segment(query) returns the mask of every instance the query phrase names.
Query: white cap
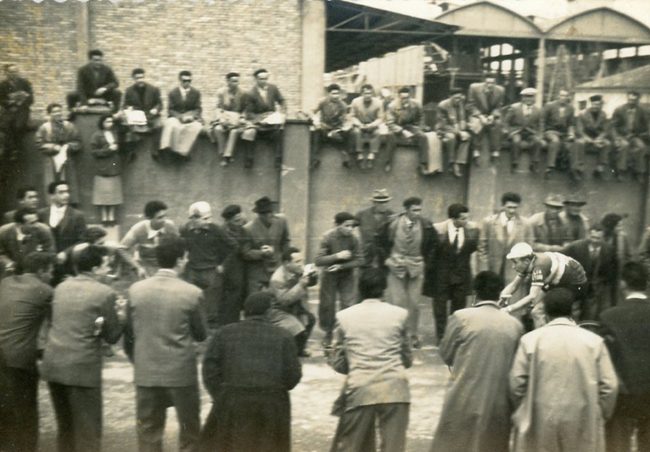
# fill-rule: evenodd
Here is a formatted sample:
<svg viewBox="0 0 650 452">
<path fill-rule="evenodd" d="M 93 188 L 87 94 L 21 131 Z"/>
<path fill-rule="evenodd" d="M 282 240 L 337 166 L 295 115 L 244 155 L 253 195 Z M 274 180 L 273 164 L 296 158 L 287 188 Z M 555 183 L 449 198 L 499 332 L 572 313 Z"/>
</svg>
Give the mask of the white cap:
<svg viewBox="0 0 650 452">
<path fill-rule="evenodd" d="M 189 209 L 188 215 L 191 219 L 194 216 L 202 216 L 206 214 L 211 213 L 211 207 L 209 203 L 201 201 L 192 204 Z"/>
<path fill-rule="evenodd" d="M 514 245 L 509 253 L 506 257 L 508 260 L 526 257 L 533 255 L 533 250 L 531 246 L 526 243 L 522 242 Z"/>
<path fill-rule="evenodd" d="M 533 96 L 537 94 L 537 90 L 534 88 L 529 87 L 522 90 L 520 93 L 521 96 L 532 95 L 534 95 Z"/>
</svg>

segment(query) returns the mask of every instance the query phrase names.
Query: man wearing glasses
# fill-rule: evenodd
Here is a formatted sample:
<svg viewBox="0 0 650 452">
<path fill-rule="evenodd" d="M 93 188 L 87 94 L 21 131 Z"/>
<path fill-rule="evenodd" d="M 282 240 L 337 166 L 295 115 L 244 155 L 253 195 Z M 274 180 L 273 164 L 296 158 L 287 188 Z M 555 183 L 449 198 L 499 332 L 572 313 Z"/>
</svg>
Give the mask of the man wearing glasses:
<svg viewBox="0 0 650 452">
<path fill-rule="evenodd" d="M 192 72 L 184 70 L 179 73 L 180 86 L 172 90 L 169 94 L 169 100 L 168 104 L 169 112 L 169 116 L 164 126 L 161 139 L 160 146 L 161 151 L 167 150 L 178 154 L 187 159 L 195 141 L 203 127 L 201 113 L 201 93 L 191 86 L 192 80 Z"/>
</svg>

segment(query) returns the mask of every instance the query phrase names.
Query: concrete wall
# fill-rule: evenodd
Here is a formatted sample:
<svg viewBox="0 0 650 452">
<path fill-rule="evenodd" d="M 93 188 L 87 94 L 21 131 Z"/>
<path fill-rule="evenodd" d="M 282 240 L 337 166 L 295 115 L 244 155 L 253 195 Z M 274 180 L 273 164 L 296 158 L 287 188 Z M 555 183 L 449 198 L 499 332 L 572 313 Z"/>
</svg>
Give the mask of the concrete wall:
<svg viewBox="0 0 650 452">
<path fill-rule="evenodd" d="M 81 48 L 100 48 L 105 52 L 105 62 L 113 67 L 123 90 L 131 84 L 130 71 L 136 67 L 146 68 L 148 80 L 162 89 L 166 106 L 166 93 L 178 84 L 177 75 L 180 70 L 189 69 L 194 73 L 194 86 L 202 91 L 204 117 L 213 118 L 217 90 L 225 84 L 225 74 L 230 71 L 241 72 L 243 88 L 252 86 L 254 70 L 263 66 L 271 72 L 271 82 L 277 84 L 287 100 L 290 111 L 297 111 L 301 106 L 302 31 L 301 2 L 285 0 L 277 1 L 200 2 L 151 0 L 144 2 L 125 0 L 119 2 L 97 1 L 82 3 L 76 1 L 39 3 L 6 1 L 0 3 L 0 42 L 2 62 L 18 62 L 24 75 L 34 84 L 36 104 L 33 111 L 42 111 L 49 102 L 64 102 L 66 93 L 74 89 L 77 66 L 85 62 L 85 57 L 80 61 L 78 55 Z"/>
<path fill-rule="evenodd" d="M 591 178 L 596 156 L 589 155 L 585 181 L 579 184 L 571 182 L 567 174 L 557 172 L 548 182 L 539 174 L 509 172 L 510 154 L 504 152 L 498 165 L 473 167 L 470 175 L 457 180 L 448 173 L 424 177 L 417 173 L 417 151 L 411 147 L 397 147 L 392 173 L 383 172 L 383 149 L 373 170 L 347 169 L 342 167 L 339 150 L 329 144 L 322 148 L 320 169 L 309 171 L 309 132 L 307 123 L 293 120 L 287 124 L 284 136 L 285 168 L 280 172 L 274 169 L 272 152 L 267 143 L 258 142 L 253 170 L 244 169 L 242 156 L 235 152 L 236 163 L 224 169 L 219 164 L 220 159 L 214 145 L 201 135 L 188 162 L 180 164 L 165 164 L 153 161 L 149 153 L 156 149 L 157 137 L 151 137 L 140 144 L 135 161 L 125 168 L 123 175 L 125 201 L 118 211 L 122 236 L 132 224 L 142 219 L 142 208 L 148 200 L 161 199 L 170 205 L 170 217 L 178 224 L 186 222 L 188 204 L 200 200 L 211 202 L 217 221 L 220 212 L 227 204 L 236 203 L 241 205 L 249 218 L 253 218 L 252 208 L 255 200 L 264 195 L 281 201 L 280 209 L 289 218 L 294 244 L 307 249 L 309 257 L 313 257 L 321 235 L 333 226 L 333 216 L 340 211 L 356 212 L 370 205 L 369 199 L 374 189 L 386 188 L 393 198 L 390 205 L 393 210 L 400 211 L 402 201 L 409 196 L 418 196 L 424 199 L 423 215 L 435 221 L 446 219 L 446 207 L 453 202 L 467 202 L 470 208 L 470 218 L 476 222 L 499 209 L 501 195 L 507 191 L 515 191 L 523 195 L 522 214 L 527 216 L 543 209 L 542 203 L 547 194 L 554 193 L 565 195 L 577 193 L 588 202 L 583 211 L 595 222 L 608 212 L 625 213 L 630 216 L 623 224 L 633 244 L 637 244 L 646 220 L 647 187 L 637 182 L 598 181 Z M 16 204 L 14 193 L 19 186 L 30 184 L 41 186 L 42 170 L 41 156 L 35 148 L 32 133 L 25 140 L 26 151 L 12 167 L 0 168 L 0 213 L 14 208 Z M 96 116 L 88 115 L 77 118 L 85 146 L 78 158 L 79 177 L 82 187 L 80 205 L 91 222 L 96 222 L 98 213 L 91 203 L 92 181 L 92 161 L 88 151 L 89 140 L 96 127 Z"/>
</svg>

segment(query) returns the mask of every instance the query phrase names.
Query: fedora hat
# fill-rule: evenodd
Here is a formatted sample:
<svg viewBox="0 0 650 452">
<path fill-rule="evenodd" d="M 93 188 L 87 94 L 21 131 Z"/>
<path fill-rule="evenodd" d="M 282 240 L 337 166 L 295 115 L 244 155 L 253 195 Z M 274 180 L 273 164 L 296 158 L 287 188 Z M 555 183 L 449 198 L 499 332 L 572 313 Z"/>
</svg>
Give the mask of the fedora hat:
<svg viewBox="0 0 650 452">
<path fill-rule="evenodd" d="M 576 195 L 571 195 L 564 201 L 564 205 L 568 205 L 570 204 L 572 205 L 583 206 L 587 204 L 587 202 L 580 198 Z"/>
<path fill-rule="evenodd" d="M 374 190 L 373 195 L 371 198 L 372 201 L 382 203 L 390 201 L 393 198 L 389 196 L 387 189 L 376 189 L 378 190 Z"/>
<path fill-rule="evenodd" d="M 253 212 L 258 213 L 266 213 L 273 212 L 274 208 L 273 204 L 278 204 L 274 201 L 272 201 L 267 197 L 263 197 L 255 201 L 255 207 L 253 208 Z"/>
<path fill-rule="evenodd" d="M 564 198 L 560 195 L 548 195 L 543 203 L 547 206 L 556 207 L 560 207 L 560 208 L 564 206 Z"/>
</svg>

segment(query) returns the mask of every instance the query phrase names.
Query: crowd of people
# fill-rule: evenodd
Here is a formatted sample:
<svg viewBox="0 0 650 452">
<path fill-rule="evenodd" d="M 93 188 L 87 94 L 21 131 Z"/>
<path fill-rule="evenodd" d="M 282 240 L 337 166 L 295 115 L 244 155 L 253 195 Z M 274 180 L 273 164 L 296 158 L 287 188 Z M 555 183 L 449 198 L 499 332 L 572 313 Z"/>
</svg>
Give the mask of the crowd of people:
<svg viewBox="0 0 650 452">
<path fill-rule="evenodd" d="M 521 101 L 505 106 L 505 89 L 497 84 L 497 77 L 487 72 L 482 83 L 472 83 L 466 91 L 452 87 L 448 99 L 438 102 L 434 124 L 427 124 L 422 106 L 414 99 L 411 87 L 401 87 L 395 97 L 389 92 L 379 96 L 372 85 L 364 84 L 349 105 L 343 99 L 347 93 L 335 82 L 326 88 L 327 94 L 310 114 L 312 124 L 311 167 L 319 168 L 323 141 L 333 142 L 341 149 L 343 166 L 350 168 L 355 160 L 361 169 L 372 169 L 383 145 L 385 149 L 381 166 L 388 172 L 392 170 L 394 152 L 398 143 L 417 146 L 419 171 L 426 175 L 445 171 L 445 161 L 455 177 L 462 177 L 470 160 L 480 165 L 481 154 L 499 160 L 503 144 L 511 149 L 511 170 L 540 171 L 549 179 L 554 171 L 567 169 L 576 181 L 584 179 L 587 153 L 597 153 L 596 178 L 608 178 L 611 171 L 619 182 L 631 177 L 642 182 L 647 172 L 647 157 L 650 140 L 650 114 L 639 102 L 639 92 L 629 91 L 626 104 L 619 106 L 609 119 L 603 109 L 603 96 L 590 96 L 590 105 L 582 111 L 575 111 L 569 90 L 560 90 L 557 99 L 539 107 L 535 104 L 536 89 L 524 88 L 520 93 Z M 153 158 L 166 160 L 171 156 L 187 159 L 198 136 L 204 131 L 218 149 L 223 167 L 233 162 L 236 148 L 242 154 L 246 169 L 254 166 L 254 142 L 261 137 L 272 144 L 276 169 L 282 168 L 283 159 L 282 132 L 287 112 L 286 102 L 278 87 L 269 82 L 269 72 L 263 68 L 254 71 L 255 86 L 245 92 L 239 85 L 241 73 L 226 73 L 226 85 L 218 90 L 214 120 L 207 122 L 204 117 L 200 91 L 192 86 L 192 73 L 186 70 L 179 72 L 179 86 L 169 90 L 166 117 L 160 89 L 148 83 L 144 68 L 132 70 L 133 83 L 122 96 L 118 80 L 110 66 L 104 63 L 102 50 L 89 51 L 89 63 L 78 69 L 76 89 L 66 97 L 71 119 L 86 112 L 104 113 L 97 136 L 92 140 L 92 153 L 97 162 L 94 204 L 102 207 L 105 221 L 114 221 L 111 207 L 121 203 L 119 155 L 131 156 L 134 144 L 145 134 L 160 131 L 160 142 Z M 45 176 L 47 180 L 68 179 L 74 197 L 77 190 L 74 159 L 67 157 L 80 150 L 79 134 L 74 124 L 66 120 L 61 104 L 53 103 L 47 106 L 48 121 L 38 131 L 39 147 L 45 157 Z M 16 65 L 5 66 L 6 78 L 0 84 L 0 130 L 4 152 L 9 160 L 17 158 L 22 138 L 27 130 L 33 94 L 29 81 L 19 76 Z M 530 152 L 528 168 L 521 168 L 521 153 Z M 108 117 L 113 117 L 113 123 L 105 123 Z"/>
<path fill-rule="evenodd" d="M 167 407 L 176 407 L 181 451 L 289 451 L 291 443 L 289 391 L 301 381 L 301 359 L 312 355 L 308 343 L 316 323 L 323 331 L 322 349 L 334 369 L 348 376 L 333 410 L 341 418 L 332 442 L 332 451 L 374 451 L 378 426 L 384 452 L 404 451 L 407 436 L 410 396 L 406 369 L 413 364 L 412 350 L 422 347 L 420 307 L 423 296 L 431 299 L 439 353 L 454 375 L 431 450 L 451 451 L 630 451 L 630 435 L 636 427 L 638 452 L 650 451 L 649 368 L 650 305 L 645 294 L 650 266 L 650 228 L 634 253 L 622 227 L 625 215 L 611 213 L 590 221 L 582 211 L 586 199 L 549 193 L 541 211 L 526 219 L 520 213 L 521 195 L 504 192 L 498 213 L 470 222 L 470 207 L 458 202 L 448 206 L 446 219 L 434 222 L 422 216 L 424 199 L 409 196 L 395 213 L 387 189 L 374 190 L 366 210 L 337 212 L 309 264 L 304 251 L 291 245 L 290 224 L 268 196 L 254 201 L 252 220 L 246 221 L 247 206 L 223 205 L 218 222 L 209 201 L 192 202 L 182 226 L 168 219 L 168 204 L 154 199 L 144 205 L 143 216 L 118 242 L 108 242 L 106 229 L 87 225 L 84 213 L 74 208 L 80 196 L 73 159 L 68 156 L 82 150 L 79 132 L 58 103 L 47 106 L 48 120 L 36 132 L 36 143 L 43 154 L 49 206 L 40 208 L 41 189 L 28 185 L 17 191 L 18 209 L 4 213 L 0 234 L 0 451 L 36 451 L 38 439 L 38 379 L 47 381 L 58 426 L 58 451 L 100 451 L 102 427 L 102 359 L 120 339 L 134 368 L 139 451 L 161 451 Z M 530 149 L 530 171 L 538 171 L 544 146 L 548 149 L 543 173 L 548 177 L 565 159 L 575 180 L 583 179 L 586 152 L 599 152 L 594 177 L 604 177 L 611 167 L 617 179 L 645 176 L 649 118 L 634 92 L 609 120 L 602 110 L 602 96 L 592 96 L 588 110 L 575 114 L 567 91 L 541 109 L 534 105 L 535 89 L 523 89 L 521 102 L 505 108 L 503 91 L 491 74 L 465 92 L 456 89 L 438 106 L 435 130 L 426 129 L 422 108 L 407 87 L 400 89 L 396 100 L 382 101 L 368 84 L 348 107 L 335 83 L 313 113 L 312 169 L 318 168 L 323 140 L 340 142 L 345 167 L 373 168 L 382 144 L 387 148 L 383 168 L 389 172 L 398 141 L 418 146 L 420 171 L 428 175 L 444 170 L 440 150 L 444 149 L 454 176 L 461 177 L 468 162 L 486 155 L 499 160 L 505 134 L 512 150 L 511 169 L 519 169 L 521 153 Z M 77 90 L 66 98 L 70 113 L 103 112 L 90 145 L 96 168 L 92 203 L 100 207 L 102 224 L 115 225 L 115 206 L 122 203 L 121 174 L 125 150 L 143 134 L 162 128 L 158 158 L 169 151 L 187 158 L 198 135 L 205 130 L 199 91 L 192 87 L 192 72 L 179 73 L 180 86 L 169 93 L 168 118 L 164 118 L 160 90 L 145 82 L 145 70 L 137 68 L 123 101 L 118 81 L 99 50 L 92 50 L 87 65 L 79 69 Z M 221 153 L 223 167 L 231 164 L 237 146 L 244 146 L 245 167 L 253 167 L 253 143 L 259 136 L 272 140 L 276 168 L 282 165 L 282 133 L 287 103 L 264 69 L 254 72 L 256 85 L 246 94 L 239 87 L 240 74 L 231 71 L 218 95 L 217 117 L 206 129 Z M 10 64 L 0 90 L 4 150 L 11 161 L 16 155 L 33 100 L 31 87 Z M 215 402 L 206 423 L 201 427 L 198 359 L 203 359 L 203 382 Z M 318 286 L 318 315 L 309 307 Z M 196 343 L 208 344 L 198 353 Z"/>
<path fill-rule="evenodd" d="M 225 205 L 218 225 L 209 202 L 199 201 L 188 206 L 188 221 L 179 227 L 167 217 L 168 204 L 155 199 L 144 206 L 145 219 L 133 225 L 119 242 L 107 242 L 104 228 L 87 226 L 84 214 L 70 206 L 71 193 L 66 181 L 54 181 L 47 187 L 51 206 L 39 209 L 39 191 L 31 186 L 18 191 L 19 209 L 5 214 L 0 232 L 0 329 L 2 450 L 34 451 L 38 437 L 37 388 L 39 378 L 48 382 L 56 416 L 59 450 L 100 450 L 102 358 L 122 336 L 125 352 L 134 365 L 139 450 L 161 450 L 166 407 L 174 406 L 183 428 L 180 432 L 181 450 L 256 450 L 257 440 L 274 445 L 263 450 L 289 450 L 290 407 L 288 393 L 301 379 L 300 357 L 310 357 L 309 338 L 317 321 L 324 333 L 323 349 L 335 370 L 349 376 L 334 409 L 341 417 L 333 442 L 334 451 L 374 450 L 374 418 L 378 419 L 384 451 L 404 451 L 410 400 L 406 370 L 412 363 L 412 348 L 420 349 L 419 318 L 421 295 L 431 298 L 440 354 L 455 376 L 431 450 L 482 450 L 486 443 L 507 451 L 510 431 L 515 428 L 515 450 L 539 450 L 552 440 L 559 450 L 603 450 L 606 439 L 622 451 L 636 422 L 640 452 L 649 432 L 641 401 L 649 398 L 645 373 L 650 317 L 645 292 L 650 258 L 650 229 L 644 236 L 638 253 L 633 253 L 622 227 L 625 216 L 612 213 L 591 224 L 581 210 L 587 201 L 572 196 L 548 195 L 544 210 L 527 219 L 520 215 L 521 196 L 505 192 L 500 211 L 477 222 L 469 221 L 470 209 L 460 202 L 448 206 L 448 219 L 434 223 L 422 217 L 422 198 L 407 197 L 399 214 L 389 209 L 391 197 L 385 188 L 373 191 L 370 207 L 357 213 L 337 212 L 332 229 L 323 234 L 313 263 L 306 264 L 303 251 L 291 245 L 290 225 L 271 199 L 263 196 L 253 204 L 254 219 L 247 223 L 243 206 Z M 206 341 L 202 379 L 215 402 L 207 423 L 201 431 L 196 343 Z M 318 317 L 311 312 L 309 288 L 318 285 Z M 614 413 L 605 437 L 601 434 L 604 421 Z M 113 290 L 115 280 L 126 281 L 128 288 Z M 622 383 L 620 402 L 614 409 L 619 379 Z"/>
</svg>

